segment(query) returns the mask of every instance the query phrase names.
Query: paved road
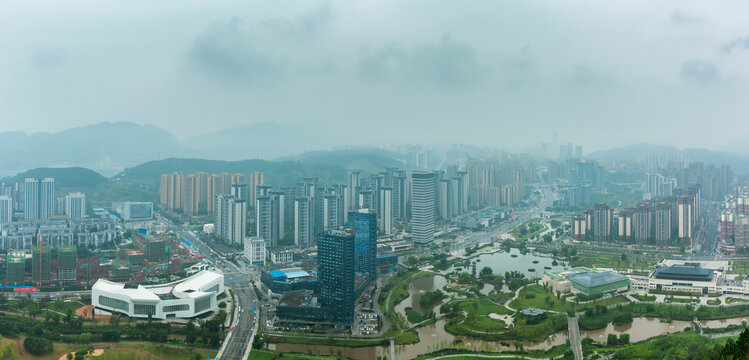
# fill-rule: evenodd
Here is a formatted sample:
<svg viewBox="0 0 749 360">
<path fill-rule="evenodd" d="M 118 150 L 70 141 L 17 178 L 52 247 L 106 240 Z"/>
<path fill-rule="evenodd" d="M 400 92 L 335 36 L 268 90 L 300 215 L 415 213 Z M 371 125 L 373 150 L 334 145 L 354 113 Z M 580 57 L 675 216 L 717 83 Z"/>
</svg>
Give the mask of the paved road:
<svg viewBox="0 0 749 360">
<path fill-rule="evenodd" d="M 238 317 L 234 320 L 231 330 L 222 347 L 221 359 L 244 359 L 251 349 L 250 340 L 256 332 L 257 310 L 253 311 L 252 308 L 260 309 L 260 305 L 250 280 L 254 275 L 252 270 L 241 269 L 234 264 L 221 258 L 203 242 L 192 234 L 185 228 L 180 228 L 177 232 L 184 239 L 189 241 L 200 253 L 204 255 L 224 272 L 224 282 L 226 286 L 234 289 Z"/>
<path fill-rule="evenodd" d="M 579 331 L 579 327 L 578 322 L 579 314 L 577 314 L 573 317 L 568 317 L 568 329 L 570 345 L 573 352 L 576 360 L 583 360 L 583 353 L 581 343 L 581 339 Z"/>
</svg>

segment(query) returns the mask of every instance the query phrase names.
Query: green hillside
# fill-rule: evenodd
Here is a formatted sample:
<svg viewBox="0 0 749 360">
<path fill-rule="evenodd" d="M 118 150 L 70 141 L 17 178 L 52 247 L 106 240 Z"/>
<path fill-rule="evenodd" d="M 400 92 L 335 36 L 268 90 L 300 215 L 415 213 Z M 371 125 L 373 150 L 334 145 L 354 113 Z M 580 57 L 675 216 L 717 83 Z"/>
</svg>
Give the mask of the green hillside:
<svg viewBox="0 0 749 360">
<path fill-rule="evenodd" d="M 40 168 L 29 170 L 20 174 L 0 180 L 6 183 L 23 182 L 25 178 L 40 178 L 51 177 L 55 178 L 55 188 L 56 196 L 59 197 L 71 192 L 79 191 L 86 194 L 89 205 L 107 205 L 111 202 L 128 200 L 137 201 L 153 201 L 157 200 L 157 194 L 142 187 L 128 185 L 111 180 L 92 170 L 79 167 L 72 167 L 68 168 Z"/>
<path fill-rule="evenodd" d="M 154 192 L 158 191 L 160 175 L 165 173 L 178 172 L 189 174 L 200 172 L 214 173 L 231 172 L 247 174 L 256 171 L 265 173 L 265 183 L 277 186 L 292 186 L 306 177 L 318 176 L 322 182 L 327 184 L 338 183 L 346 181 L 347 171 L 343 166 L 334 165 L 311 164 L 294 161 L 277 161 L 253 160 L 231 161 L 196 159 L 171 158 L 163 160 L 151 161 L 125 170 L 115 176 L 114 180 L 133 186 L 139 186 Z"/>
</svg>

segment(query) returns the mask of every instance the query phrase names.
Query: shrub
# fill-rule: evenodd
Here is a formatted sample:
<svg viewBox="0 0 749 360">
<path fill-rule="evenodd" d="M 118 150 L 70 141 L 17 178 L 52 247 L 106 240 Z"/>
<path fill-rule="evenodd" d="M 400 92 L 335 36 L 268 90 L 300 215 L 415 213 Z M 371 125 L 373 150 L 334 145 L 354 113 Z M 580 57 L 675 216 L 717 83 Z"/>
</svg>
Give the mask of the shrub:
<svg viewBox="0 0 749 360">
<path fill-rule="evenodd" d="M 53 352 L 53 346 L 52 342 L 46 339 L 37 337 L 27 337 L 24 341 L 24 348 L 31 354 L 37 356 L 41 356 Z"/>
</svg>

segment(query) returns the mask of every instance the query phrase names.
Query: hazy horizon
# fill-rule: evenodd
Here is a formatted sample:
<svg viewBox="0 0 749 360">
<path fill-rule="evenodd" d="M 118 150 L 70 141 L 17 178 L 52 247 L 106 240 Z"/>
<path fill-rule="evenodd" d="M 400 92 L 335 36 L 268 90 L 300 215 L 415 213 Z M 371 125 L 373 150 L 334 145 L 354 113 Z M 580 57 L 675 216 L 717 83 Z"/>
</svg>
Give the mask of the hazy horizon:
<svg viewBox="0 0 749 360">
<path fill-rule="evenodd" d="M 749 24 L 743 16 L 749 8 L 745 2 L 707 3 L 689 1 L 602 3 L 589 1 L 500 3 L 496 2 L 396 2 L 293 1 L 282 3 L 245 3 L 237 1 L 174 3 L 88 1 L 62 2 L 7 2 L 0 4 L 0 96 L 0 131 L 52 132 L 104 122 L 126 121 L 163 127 L 181 139 L 243 125 L 266 123 L 319 125 L 334 132 L 347 145 L 464 143 L 525 151 L 542 142 L 550 142 L 555 130 L 560 142 L 582 143 L 586 153 L 640 142 L 746 153 L 742 141 L 749 128 L 744 118 L 749 108 Z"/>
</svg>

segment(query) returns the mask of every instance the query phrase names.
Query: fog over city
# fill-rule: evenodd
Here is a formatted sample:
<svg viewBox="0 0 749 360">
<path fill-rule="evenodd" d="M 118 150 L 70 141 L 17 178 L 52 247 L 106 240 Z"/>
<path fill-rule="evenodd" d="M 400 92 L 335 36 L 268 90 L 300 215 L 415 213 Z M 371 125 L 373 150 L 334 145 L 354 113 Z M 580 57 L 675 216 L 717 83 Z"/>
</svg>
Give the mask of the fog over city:
<svg viewBox="0 0 749 360">
<path fill-rule="evenodd" d="M 305 1 L 259 2 L 233 1 L 154 2 L 75 1 L 57 2 L 4 1 L 0 3 L 0 131 L 53 132 L 104 122 L 124 121 L 161 126 L 182 140 L 239 126 L 273 123 L 320 137 L 299 138 L 304 150 L 325 149 L 334 145 L 429 144 L 465 143 L 524 151 L 550 140 L 555 130 L 560 140 L 583 144 L 587 152 L 642 142 L 749 153 L 741 144 L 749 128 L 746 116 L 749 109 L 749 2 L 647 1 L 601 2 L 587 1 L 363 1 Z"/>
</svg>

